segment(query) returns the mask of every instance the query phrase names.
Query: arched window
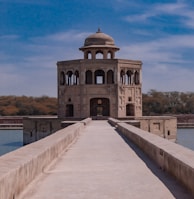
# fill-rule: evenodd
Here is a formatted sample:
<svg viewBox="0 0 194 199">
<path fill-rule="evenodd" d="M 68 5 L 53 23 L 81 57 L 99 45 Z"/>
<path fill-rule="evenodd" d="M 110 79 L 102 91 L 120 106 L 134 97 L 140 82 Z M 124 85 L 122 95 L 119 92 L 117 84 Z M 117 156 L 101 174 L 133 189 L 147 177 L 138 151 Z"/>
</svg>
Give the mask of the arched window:
<svg viewBox="0 0 194 199">
<path fill-rule="evenodd" d="M 140 83 L 139 78 L 139 72 L 137 70 L 134 75 L 134 82 L 136 85 Z"/>
<path fill-rule="evenodd" d="M 72 71 L 68 71 L 66 75 L 66 84 L 69 85 L 73 85 L 73 72 Z"/>
<path fill-rule="evenodd" d="M 99 50 L 100 51 L 96 51 L 96 59 L 103 59 L 103 52 Z"/>
<path fill-rule="evenodd" d="M 108 50 L 107 58 L 109 59 L 113 59 L 113 52 L 109 51 Z"/>
<path fill-rule="evenodd" d="M 79 72 L 76 70 L 74 74 L 74 84 L 77 85 L 79 84 Z"/>
<path fill-rule="evenodd" d="M 62 71 L 60 74 L 60 85 L 64 85 L 65 83 L 65 73 Z"/>
<path fill-rule="evenodd" d="M 107 84 L 113 84 L 114 82 L 114 72 L 111 70 L 110 69 L 107 73 Z"/>
<path fill-rule="evenodd" d="M 92 59 L 92 55 L 91 51 L 87 51 L 87 59 Z"/>
<path fill-rule="evenodd" d="M 103 70 L 96 70 L 95 73 L 95 84 L 104 84 L 105 82 L 105 74 Z"/>
<path fill-rule="evenodd" d="M 125 74 L 123 70 L 121 70 L 120 75 L 120 83 L 123 84 L 125 83 Z"/>
<path fill-rule="evenodd" d="M 88 70 L 87 70 L 85 74 L 85 83 L 88 84 L 92 84 L 92 71 Z"/>
<path fill-rule="evenodd" d="M 125 84 L 127 85 L 131 85 L 133 81 L 132 80 L 132 76 L 133 74 L 131 70 L 128 70 L 126 73 L 126 79 L 124 80 L 126 80 Z"/>
</svg>

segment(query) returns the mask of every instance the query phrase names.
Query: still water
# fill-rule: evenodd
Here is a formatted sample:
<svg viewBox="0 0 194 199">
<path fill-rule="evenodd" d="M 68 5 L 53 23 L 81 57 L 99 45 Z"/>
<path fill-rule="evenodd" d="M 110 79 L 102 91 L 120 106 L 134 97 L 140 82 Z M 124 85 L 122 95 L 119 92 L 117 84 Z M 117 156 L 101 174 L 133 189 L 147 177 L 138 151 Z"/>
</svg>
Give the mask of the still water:
<svg viewBox="0 0 194 199">
<path fill-rule="evenodd" d="M 0 156 L 4 154 L 14 150 L 23 146 L 23 131 L 21 130 L 0 130 Z M 194 150 L 194 129 L 178 129 L 177 132 L 177 139 L 176 143 L 177 143 L 193 150 Z"/>
<path fill-rule="evenodd" d="M 12 151 L 23 146 L 23 130 L 0 130 L 0 155 L 3 155 L 4 154 Z"/>
<path fill-rule="evenodd" d="M 191 149 L 192 150 L 194 150 L 194 128 L 190 128 L 186 129 L 177 129 L 177 138 L 176 143 L 180 144 L 181 145 Z"/>
</svg>

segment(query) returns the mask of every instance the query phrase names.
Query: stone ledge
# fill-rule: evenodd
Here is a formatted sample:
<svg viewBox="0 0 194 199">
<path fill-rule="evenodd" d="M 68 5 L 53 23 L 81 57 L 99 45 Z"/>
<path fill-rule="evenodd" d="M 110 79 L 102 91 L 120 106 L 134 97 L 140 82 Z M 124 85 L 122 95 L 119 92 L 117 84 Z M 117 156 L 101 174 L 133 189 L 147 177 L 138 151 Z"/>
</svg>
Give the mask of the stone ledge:
<svg viewBox="0 0 194 199">
<path fill-rule="evenodd" d="M 90 123 L 92 119 L 91 118 L 87 118 L 81 121 L 80 122 L 84 124 L 85 125 L 86 125 Z"/>
<path fill-rule="evenodd" d="M 120 133 L 124 135 L 126 138 L 131 140 L 148 155 L 154 161 L 160 166 L 160 168 L 174 176 L 177 180 L 187 188 L 193 195 L 194 197 L 194 185 L 193 181 L 194 177 L 194 151 L 193 151 L 175 143 L 169 141 L 158 136 L 151 134 L 146 131 L 140 129 L 125 123 L 117 123 L 117 127 Z"/>
<path fill-rule="evenodd" d="M 79 122 L 64 129 L 62 129 L 51 135 L 45 138 L 33 143 L 7 154 L 0 157 L 0 198 L 5 199 L 13 199 L 17 197 L 26 187 L 33 180 L 45 170 L 43 169 L 47 166 L 60 155 L 61 152 L 65 150 L 70 143 L 78 136 L 80 132 L 84 127 L 84 123 Z"/>
</svg>

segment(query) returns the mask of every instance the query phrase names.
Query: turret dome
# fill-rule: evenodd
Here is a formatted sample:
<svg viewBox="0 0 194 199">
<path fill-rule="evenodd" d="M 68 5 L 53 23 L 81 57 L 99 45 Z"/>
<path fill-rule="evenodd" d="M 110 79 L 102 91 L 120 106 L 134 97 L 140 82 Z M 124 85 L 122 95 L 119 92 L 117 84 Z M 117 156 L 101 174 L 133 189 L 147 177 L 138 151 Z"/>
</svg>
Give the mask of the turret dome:
<svg viewBox="0 0 194 199">
<path fill-rule="evenodd" d="M 107 59 L 109 57 L 110 59 L 114 59 L 115 55 L 115 52 L 119 50 L 119 49 L 114 43 L 114 41 L 112 37 L 104 33 L 103 34 L 99 28 L 98 31 L 95 33 L 90 35 L 85 39 L 84 46 L 78 49 L 84 52 L 84 59 L 89 59 L 89 57 L 93 58 L 91 59 L 96 59 L 96 55 L 99 53 L 103 55 L 103 59 Z M 90 54 L 91 56 L 89 56 Z"/>
<path fill-rule="evenodd" d="M 108 46 L 106 45 L 114 46 L 114 41 L 112 37 L 100 31 L 102 30 L 98 29 L 98 31 L 96 33 L 89 36 L 85 39 L 84 47 L 85 46 L 101 45 L 101 46 L 103 45 Z"/>
</svg>

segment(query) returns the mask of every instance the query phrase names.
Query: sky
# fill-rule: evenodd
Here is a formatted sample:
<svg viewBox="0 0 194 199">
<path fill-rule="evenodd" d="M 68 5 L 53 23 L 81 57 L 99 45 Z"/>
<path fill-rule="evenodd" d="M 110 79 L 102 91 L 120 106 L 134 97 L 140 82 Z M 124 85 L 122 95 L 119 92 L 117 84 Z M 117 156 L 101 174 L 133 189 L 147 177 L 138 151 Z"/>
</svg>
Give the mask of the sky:
<svg viewBox="0 0 194 199">
<path fill-rule="evenodd" d="M 83 59 L 83 54 L 79 49 L 84 43 L 86 37 L 96 32 L 100 26 L 101 31 L 109 35 L 114 38 L 115 44 L 121 49 L 116 54 L 116 58 L 122 59 L 139 60 L 143 61 L 142 72 L 142 89 L 143 93 L 147 93 L 152 89 L 159 91 L 169 91 L 194 92 L 194 1 L 188 0 L 99 0 L 26 0 L 0 0 L 0 96 L 5 95 L 48 96 L 57 97 L 57 61 L 79 59 Z"/>
</svg>

